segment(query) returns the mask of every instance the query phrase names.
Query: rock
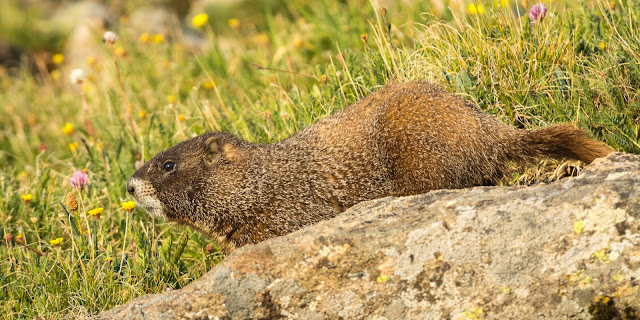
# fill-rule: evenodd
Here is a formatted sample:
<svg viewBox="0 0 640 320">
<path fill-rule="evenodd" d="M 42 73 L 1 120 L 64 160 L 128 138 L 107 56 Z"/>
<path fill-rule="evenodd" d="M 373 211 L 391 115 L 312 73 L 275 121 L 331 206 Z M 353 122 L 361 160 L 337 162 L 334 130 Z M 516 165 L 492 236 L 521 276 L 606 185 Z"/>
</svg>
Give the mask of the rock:
<svg viewBox="0 0 640 320">
<path fill-rule="evenodd" d="M 143 2 L 146 7 L 153 8 L 166 8 L 170 10 L 171 14 L 175 14 L 178 18 L 182 19 L 187 14 L 191 7 L 193 2 L 198 0 L 148 0 Z"/>
<path fill-rule="evenodd" d="M 288 235 L 238 249 L 202 278 L 180 290 L 144 296 L 96 317 L 100 319 L 370 319 L 602 319 L 640 318 L 640 156 L 616 153 L 587 167 L 580 176 L 531 187 L 481 187 L 459 190 L 442 190 L 416 196 L 397 198 L 389 197 L 359 204 L 337 217 Z"/>
<path fill-rule="evenodd" d="M 92 2 L 79 2 L 59 9 L 52 20 L 53 24 L 62 30 L 70 30 L 65 46 L 65 65 L 70 69 L 81 68 L 85 70 L 89 69 L 88 59 L 92 59 L 95 61 L 109 61 L 109 56 L 108 51 L 102 41 L 103 34 L 113 26 L 112 24 L 115 19 L 115 15 L 104 6 L 100 4 Z"/>
<path fill-rule="evenodd" d="M 73 30 L 80 23 L 86 23 L 95 20 L 106 27 L 107 27 L 116 20 L 116 15 L 104 5 L 91 1 L 80 1 L 78 2 L 74 2 L 67 5 L 61 6 L 54 12 L 50 20 L 50 24 L 53 28 L 65 31 Z"/>
<path fill-rule="evenodd" d="M 129 25 L 132 30 L 139 34 L 143 32 L 146 32 L 152 35 L 155 34 L 162 34 L 166 37 L 174 37 L 171 31 L 178 28 L 181 28 L 177 17 L 169 9 L 159 6 L 157 7 L 151 7 L 139 8 L 132 12 L 129 18 Z"/>
</svg>

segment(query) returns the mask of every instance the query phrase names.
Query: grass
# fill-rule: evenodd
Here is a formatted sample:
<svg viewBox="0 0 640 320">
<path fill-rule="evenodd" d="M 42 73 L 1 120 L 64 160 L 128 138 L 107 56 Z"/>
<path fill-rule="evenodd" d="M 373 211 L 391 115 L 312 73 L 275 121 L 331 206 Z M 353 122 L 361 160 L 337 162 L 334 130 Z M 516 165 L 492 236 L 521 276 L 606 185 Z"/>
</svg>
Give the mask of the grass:
<svg viewBox="0 0 640 320">
<path fill-rule="evenodd" d="M 80 86 L 69 84 L 67 75 L 73 66 L 64 65 L 36 75 L 27 67 L 0 71 L 0 99 L 2 106 L 0 152 L 0 236 L 0 315 L 5 318 L 79 318 L 106 310 L 141 295 L 180 288 L 198 278 L 223 258 L 215 243 L 188 228 L 153 219 L 135 208 L 130 214 L 120 205 L 129 198 L 124 185 L 139 163 L 175 143 L 210 130 L 226 130 L 253 142 L 275 142 L 346 106 L 388 82 L 419 78 L 435 82 L 473 101 L 508 124 L 528 129 L 560 122 L 572 122 L 620 151 L 640 153 L 640 97 L 640 33 L 637 25 L 640 3 L 632 0 L 615 1 L 615 9 L 606 1 L 567 3 L 560 1 L 549 5 L 549 15 L 540 23 L 531 25 L 522 2 L 499 7 L 490 1 L 482 3 L 485 13 L 472 15 L 459 2 L 451 2 L 451 10 L 439 10 L 422 1 L 382 9 L 362 0 L 344 2 L 290 0 L 276 6 L 266 5 L 255 10 L 256 20 L 237 14 L 239 24 L 230 26 L 219 22 L 194 31 L 209 41 L 206 50 L 191 51 L 177 38 L 166 37 L 161 43 L 143 42 L 138 38 L 146 30 L 132 30 L 125 22 L 118 27 L 116 45 L 124 95 L 107 45 L 103 47 L 106 58 L 89 64 L 88 79 Z M 71 187 L 69 179 L 76 170 L 87 170 L 89 184 L 81 190 Z M 29 43 L 12 23 L 0 30 L 19 43 Z M 89 135 L 80 92 L 84 92 L 95 132 Z M 75 196 L 80 208 L 73 212 L 67 200 L 69 192 Z M 91 208 L 105 208 L 99 219 L 86 214 Z M 124 99 L 131 101 L 131 123 L 128 119 Z M 66 122 L 74 126 L 73 132 L 62 132 Z M 60 45 L 56 39 L 49 48 L 56 51 Z M 29 203 L 20 196 L 32 194 Z M 60 245 L 49 243 L 62 237 Z M 40 34 L 41 39 L 59 38 Z"/>
</svg>

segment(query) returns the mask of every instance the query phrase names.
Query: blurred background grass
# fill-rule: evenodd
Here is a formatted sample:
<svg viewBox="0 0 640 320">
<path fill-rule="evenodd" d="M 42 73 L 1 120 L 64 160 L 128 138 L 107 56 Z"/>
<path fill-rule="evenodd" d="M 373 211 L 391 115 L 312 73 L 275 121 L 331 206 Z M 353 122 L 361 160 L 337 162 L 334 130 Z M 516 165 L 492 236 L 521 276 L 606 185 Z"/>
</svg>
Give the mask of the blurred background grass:
<svg viewBox="0 0 640 320">
<path fill-rule="evenodd" d="M 214 242 L 187 228 L 153 220 L 140 210 L 129 213 L 120 206 L 128 197 L 124 185 L 136 166 L 167 147 L 208 130 L 226 130 L 254 142 L 275 142 L 346 106 L 388 82 L 421 79 L 435 82 L 472 101 L 510 125 L 531 128 L 567 121 L 587 130 L 619 151 L 639 153 L 640 104 L 639 99 L 640 3 L 631 0 L 578 2 L 560 1 L 545 2 L 549 12 L 541 22 L 531 24 L 527 13 L 535 1 L 303 1 L 110 1 L 102 4 L 65 1 L 6 1 L 0 2 L 0 118 L 0 221 L 0 316 L 7 318 L 75 318 L 97 313 L 143 294 L 177 289 L 199 277 L 223 258 Z M 86 170 L 90 183 L 79 192 L 68 181 L 76 170 Z M 88 76 L 80 86 L 69 82 L 71 69 L 82 67 Z M 102 42 L 102 32 L 113 29 L 119 36 L 112 49 Z M 85 95 L 94 133 L 89 135 L 81 94 Z M 209 18 L 203 27 L 194 27 L 192 17 L 205 12 Z M 77 211 L 69 210 L 68 193 L 81 202 Z M 86 214 L 91 208 L 105 208 L 100 219 Z M 123 96 L 113 57 L 122 76 Z M 555 177 L 559 168 L 557 163 L 549 170 Z M 521 180 L 528 175 L 523 171 L 512 180 Z M 126 100 L 130 102 L 131 122 L 127 115 Z M 49 242 L 62 237 L 60 245 Z"/>
</svg>

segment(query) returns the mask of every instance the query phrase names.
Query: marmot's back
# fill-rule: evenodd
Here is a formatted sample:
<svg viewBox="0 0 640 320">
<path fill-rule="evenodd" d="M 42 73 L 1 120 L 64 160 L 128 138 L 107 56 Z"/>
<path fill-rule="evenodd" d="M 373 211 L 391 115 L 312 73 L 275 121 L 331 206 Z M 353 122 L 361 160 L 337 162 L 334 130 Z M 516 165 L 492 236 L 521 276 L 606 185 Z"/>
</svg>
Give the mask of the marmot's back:
<svg viewBox="0 0 640 320">
<path fill-rule="evenodd" d="M 208 133 L 184 142 L 154 157 L 135 173 L 126 186 L 140 206 L 152 214 L 188 224 L 233 247 L 256 242 L 294 231 L 306 225 L 330 218 L 358 202 L 389 195 L 411 195 L 444 188 L 458 188 L 492 184 L 505 175 L 511 161 L 525 162 L 544 157 L 577 159 L 589 163 L 597 157 L 605 156 L 612 150 L 602 143 L 589 139 L 583 131 L 566 124 L 534 130 L 519 130 L 503 124 L 470 103 L 435 86 L 419 81 L 388 85 L 335 115 L 326 118 L 285 140 L 270 144 L 255 144 L 243 141 L 227 133 Z"/>
<path fill-rule="evenodd" d="M 474 105 L 434 85 L 419 80 L 386 86 L 337 114 L 317 123 L 301 132 L 301 140 L 321 141 L 319 151 L 352 154 L 365 153 L 377 161 L 370 171 L 386 175 L 389 182 L 387 194 L 406 195 L 422 193 L 433 189 L 454 188 L 493 184 L 507 173 L 509 162 L 529 162 L 543 157 L 576 159 L 589 163 L 598 157 L 604 156 L 613 150 L 604 144 L 588 138 L 585 132 L 567 124 L 563 124 L 535 130 L 520 130 L 506 125 L 484 112 Z M 359 166 L 348 162 L 352 159 L 360 161 L 360 157 L 339 157 L 335 159 L 345 166 Z"/>
</svg>

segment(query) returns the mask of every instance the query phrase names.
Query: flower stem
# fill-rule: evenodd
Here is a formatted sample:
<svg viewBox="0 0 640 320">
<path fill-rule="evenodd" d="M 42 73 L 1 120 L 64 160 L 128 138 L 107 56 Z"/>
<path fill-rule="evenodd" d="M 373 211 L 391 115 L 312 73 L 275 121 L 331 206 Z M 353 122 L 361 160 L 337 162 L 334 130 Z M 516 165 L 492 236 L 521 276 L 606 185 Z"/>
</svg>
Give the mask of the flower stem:
<svg viewBox="0 0 640 320">
<path fill-rule="evenodd" d="M 25 243 L 21 245 L 25 246 L 24 247 L 31 251 L 40 256 L 43 256 L 44 255 L 43 252 L 39 251 L 40 250 L 35 249 L 29 245 Z"/>
<path fill-rule="evenodd" d="M 127 242 L 127 235 L 128 227 L 129 215 L 127 212 L 125 227 L 125 233 L 123 241 L 122 255 L 121 260 L 119 267 L 118 274 L 120 274 L 122 267 L 125 255 L 124 255 Z"/>
<path fill-rule="evenodd" d="M 90 233 L 91 229 L 88 220 L 87 216 L 87 212 L 85 207 L 84 202 L 81 191 L 82 190 L 78 187 L 75 188 L 79 196 L 83 214 L 87 229 Z M 95 250 L 93 240 L 91 236 L 91 234 L 87 234 L 88 238 L 91 249 L 91 256 L 93 260 L 95 257 Z"/>
</svg>

